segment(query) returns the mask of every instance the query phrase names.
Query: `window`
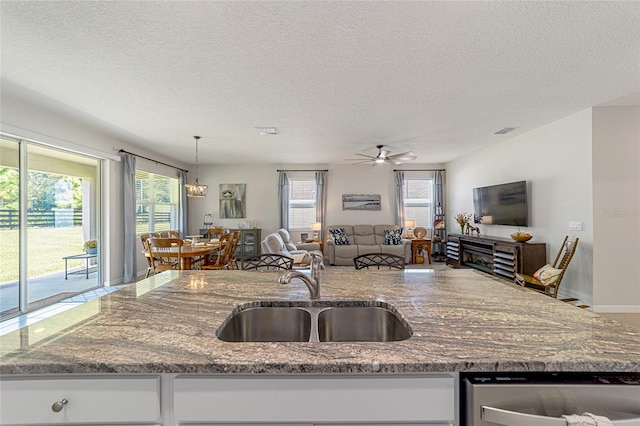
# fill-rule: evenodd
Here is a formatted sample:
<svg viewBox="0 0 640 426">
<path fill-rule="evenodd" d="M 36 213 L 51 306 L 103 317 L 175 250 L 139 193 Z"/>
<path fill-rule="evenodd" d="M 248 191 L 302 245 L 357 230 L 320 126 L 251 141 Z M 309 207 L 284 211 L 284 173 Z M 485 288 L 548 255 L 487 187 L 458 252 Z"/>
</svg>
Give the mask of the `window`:
<svg viewBox="0 0 640 426">
<path fill-rule="evenodd" d="M 433 199 L 433 179 L 405 179 L 404 192 L 404 215 L 405 219 L 411 219 L 415 220 L 416 226 L 431 228 L 433 223 L 432 209 Z"/>
<path fill-rule="evenodd" d="M 316 221 L 316 212 L 315 191 L 316 187 L 315 174 L 304 174 L 289 176 L 289 217 L 288 230 L 307 230 L 311 228 L 311 223 Z"/>
<path fill-rule="evenodd" d="M 159 232 L 178 228 L 179 184 L 179 179 L 156 174 L 140 170 L 136 170 L 136 233 L 139 234 L 149 232 Z"/>
</svg>

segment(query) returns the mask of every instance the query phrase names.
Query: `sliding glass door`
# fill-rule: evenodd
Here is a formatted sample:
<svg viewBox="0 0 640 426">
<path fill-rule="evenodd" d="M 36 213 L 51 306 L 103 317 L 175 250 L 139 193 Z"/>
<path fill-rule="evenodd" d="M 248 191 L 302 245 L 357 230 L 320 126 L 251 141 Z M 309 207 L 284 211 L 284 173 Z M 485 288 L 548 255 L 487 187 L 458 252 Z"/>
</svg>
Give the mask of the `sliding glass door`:
<svg viewBox="0 0 640 426">
<path fill-rule="evenodd" d="M 0 315 L 9 312 L 14 312 L 18 310 L 19 303 L 18 280 L 20 268 L 19 255 L 20 237 L 19 239 L 20 213 L 19 208 L 20 202 L 19 198 L 20 190 L 19 161 L 19 142 L 0 138 L 0 243 L 5 251 L 0 262 Z"/>
<path fill-rule="evenodd" d="M 100 160 L 35 144 L 3 138 L 2 143 L 2 159 L 0 165 L 0 219 L 0 236 L 10 247 L 10 262 L 3 261 L 0 282 L 0 315 L 9 316 L 38 308 L 92 288 L 101 286 L 99 252 L 99 204 Z"/>
</svg>

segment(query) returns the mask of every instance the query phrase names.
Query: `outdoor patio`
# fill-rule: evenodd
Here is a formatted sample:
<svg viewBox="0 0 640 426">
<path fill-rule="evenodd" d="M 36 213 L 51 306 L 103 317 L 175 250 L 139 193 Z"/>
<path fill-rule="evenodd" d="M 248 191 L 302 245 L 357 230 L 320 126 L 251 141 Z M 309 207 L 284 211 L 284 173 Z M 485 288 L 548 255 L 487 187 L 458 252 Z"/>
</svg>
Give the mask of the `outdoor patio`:
<svg viewBox="0 0 640 426">
<path fill-rule="evenodd" d="M 69 267 L 68 272 L 74 272 L 65 279 L 65 273 L 64 269 L 59 271 L 29 279 L 28 284 L 28 300 L 30 310 L 51 303 L 56 300 L 61 300 L 94 288 L 99 288 L 96 269 L 94 268 L 90 271 L 87 278 L 84 272 L 84 266 L 80 267 Z M 18 294 L 18 280 L 8 282 L 0 283 L 0 319 L 17 314 Z"/>
</svg>

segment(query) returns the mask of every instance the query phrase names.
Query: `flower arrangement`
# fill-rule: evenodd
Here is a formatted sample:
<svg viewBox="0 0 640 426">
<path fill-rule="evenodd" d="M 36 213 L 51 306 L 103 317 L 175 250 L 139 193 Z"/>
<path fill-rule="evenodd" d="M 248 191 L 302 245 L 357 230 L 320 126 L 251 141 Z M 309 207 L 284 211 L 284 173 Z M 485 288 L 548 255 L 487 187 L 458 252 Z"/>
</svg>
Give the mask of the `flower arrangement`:
<svg viewBox="0 0 640 426">
<path fill-rule="evenodd" d="M 464 233 L 464 229 L 466 224 L 471 220 L 472 216 L 472 214 L 468 213 L 457 213 L 454 218 L 459 225 L 460 225 L 461 229 L 461 233 Z"/>
<path fill-rule="evenodd" d="M 88 240 L 86 241 L 85 241 L 83 246 L 84 246 L 85 251 L 88 251 L 93 250 L 97 248 L 97 240 Z"/>
</svg>

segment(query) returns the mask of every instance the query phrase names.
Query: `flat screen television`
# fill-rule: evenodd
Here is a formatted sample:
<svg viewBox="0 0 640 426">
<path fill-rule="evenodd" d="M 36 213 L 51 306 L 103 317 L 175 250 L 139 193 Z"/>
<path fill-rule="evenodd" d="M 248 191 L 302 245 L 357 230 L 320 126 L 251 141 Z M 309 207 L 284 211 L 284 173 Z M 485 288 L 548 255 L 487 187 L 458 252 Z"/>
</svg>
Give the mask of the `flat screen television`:
<svg viewBox="0 0 640 426">
<path fill-rule="evenodd" d="M 497 185 L 473 188 L 474 214 L 474 222 L 489 225 L 497 225 L 528 226 L 527 189 L 526 181 L 513 182 Z"/>
</svg>

